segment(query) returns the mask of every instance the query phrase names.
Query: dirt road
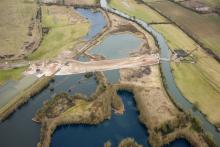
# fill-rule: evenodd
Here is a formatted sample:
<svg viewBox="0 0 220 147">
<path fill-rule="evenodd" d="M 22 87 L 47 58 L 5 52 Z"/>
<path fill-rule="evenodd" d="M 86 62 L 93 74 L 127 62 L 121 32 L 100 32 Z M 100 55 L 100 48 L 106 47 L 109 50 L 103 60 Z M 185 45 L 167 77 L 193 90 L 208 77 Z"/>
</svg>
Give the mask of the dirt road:
<svg viewBox="0 0 220 147">
<path fill-rule="evenodd" d="M 37 76 L 38 77 L 56 75 L 66 75 L 83 73 L 90 72 L 99 71 L 103 71 L 117 69 L 135 67 L 145 66 L 150 65 L 148 66 L 154 65 L 159 63 L 159 56 L 157 55 L 141 55 L 143 56 L 134 57 L 130 57 L 121 59 L 107 60 L 92 61 L 86 62 L 82 62 L 75 60 L 70 59 L 62 60 L 57 60 L 52 62 L 50 61 L 46 62 L 46 61 L 33 64 L 26 70 L 25 75 L 29 75 L 33 74 Z"/>
<path fill-rule="evenodd" d="M 143 66 L 150 65 L 154 65 L 159 63 L 159 59 L 158 56 L 154 55 L 141 55 L 143 56 L 136 57 L 132 57 L 120 59 L 108 60 L 95 61 L 85 62 L 81 62 L 73 60 L 67 62 L 66 65 L 62 66 L 56 74 L 57 75 L 64 75 L 81 73 L 99 71 L 103 71 L 108 70 L 125 68 Z"/>
</svg>

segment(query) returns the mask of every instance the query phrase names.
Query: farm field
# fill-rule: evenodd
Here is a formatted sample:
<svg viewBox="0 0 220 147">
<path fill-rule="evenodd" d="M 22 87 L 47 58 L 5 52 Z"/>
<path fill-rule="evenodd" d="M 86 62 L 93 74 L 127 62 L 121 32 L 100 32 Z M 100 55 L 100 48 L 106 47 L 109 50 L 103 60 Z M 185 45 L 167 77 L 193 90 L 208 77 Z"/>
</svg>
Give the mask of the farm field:
<svg viewBox="0 0 220 147">
<path fill-rule="evenodd" d="M 75 44 L 79 41 L 82 36 L 86 35 L 89 29 L 89 23 L 81 17 L 78 13 L 74 12 L 74 10 L 70 8 L 67 8 L 63 6 L 43 6 L 42 9 L 42 23 L 43 27 L 49 28 L 49 32 L 45 35 L 41 44 L 37 51 L 32 54 L 28 57 L 31 60 L 42 59 L 46 59 L 54 57 L 64 50 L 68 50 L 73 48 Z"/>
<path fill-rule="evenodd" d="M 201 15 L 199 14 L 182 7 L 172 2 L 168 1 L 159 1 L 157 2 L 152 2 L 146 3 L 149 5 L 159 11 L 164 15 L 168 17 L 180 27 L 188 34 L 203 45 L 204 48 L 208 48 L 213 51 L 216 55 L 220 56 L 220 26 L 220 17 L 217 15 L 209 14 L 205 15 Z M 169 10 L 171 11 L 166 11 Z"/>
<path fill-rule="evenodd" d="M 215 124 L 219 126 L 220 120 L 218 116 L 220 112 L 219 104 L 220 102 L 220 64 L 214 59 L 210 56 L 201 48 L 197 46 L 197 44 L 189 37 L 177 27 L 171 24 L 164 24 L 160 25 L 152 25 L 157 31 L 161 32 L 167 41 L 169 46 L 172 50 L 181 48 L 189 52 L 193 50 L 198 47 L 192 54 L 196 60 L 196 64 L 190 63 L 171 63 L 175 80 L 179 88 L 185 97 L 188 99 L 205 114 L 206 114 L 209 120 Z"/>
<path fill-rule="evenodd" d="M 220 5 L 220 1 L 218 0 L 188 0 L 190 1 L 184 0 L 185 1 L 180 0 L 176 1 L 178 0 L 172 0 L 179 3 L 180 4 L 189 8 L 193 8 L 202 6 L 211 8 L 212 9 L 217 9 L 215 8 L 219 9 Z"/>
<path fill-rule="evenodd" d="M 21 53 L 21 49 L 24 43 L 27 39 L 28 29 L 28 27 L 31 21 L 32 16 L 33 17 L 37 10 L 37 6 L 34 0 L 1 0 L 0 3 L 0 20 L 1 18 L 0 25 L 0 43 L 1 45 L 0 50 L 0 54 L 1 56 L 6 55 L 13 54 L 17 55 Z"/>
<path fill-rule="evenodd" d="M 151 23 L 157 23 L 164 22 L 168 22 L 168 20 L 167 20 L 162 16 L 155 11 L 150 8 L 149 7 L 134 0 L 119 0 L 121 1 L 115 0 L 111 0 L 110 2 L 110 6 L 123 12 L 126 13 L 131 16 L 135 16 L 136 18 L 141 19 L 146 22 Z"/>
</svg>

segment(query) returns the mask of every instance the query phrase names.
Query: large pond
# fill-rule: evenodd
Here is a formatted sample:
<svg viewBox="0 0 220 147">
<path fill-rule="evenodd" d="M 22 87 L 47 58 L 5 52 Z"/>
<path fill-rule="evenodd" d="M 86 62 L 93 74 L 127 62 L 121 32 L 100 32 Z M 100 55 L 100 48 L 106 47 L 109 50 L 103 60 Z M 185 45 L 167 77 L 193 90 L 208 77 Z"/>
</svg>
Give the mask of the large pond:
<svg viewBox="0 0 220 147">
<path fill-rule="evenodd" d="M 218 132 L 214 125 L 211 124 L 202 113 L 198 111 L 194 111 L 194 106 L 182 95 L 180 91 L 177 87 L 171 71 L 170 63 L 166 61 L 161 61 L 161 65 L 162 73 L 164 77 L 164 81 L 168 92 L 171 97 L 178 106 L 182 109 L 188 112 L 191 112 L 192 116 L 197 118 L 200 121 L 203 128 L 208 134 L 211 134 L 214 140 L 217 144 L 219 147 L 220 145 L 220 132 Z M 130 20 L 134 21 L 140 25 L 154 36 L 161 50 L 160 54 L 161 58 L 170 58 L 170 50 L 166 41 L 160 33 L 159 33 L 155 30 L 149 25 L 143 21 L 127 15 L 115 9 L 110 8 L 106 0 L 101 0 L 100 2 L 102 7 L 105 9 L 123 17 Z"/>
<path fill-rule="evenodd" d="M 47 100 L 53 96 L 57 93 L 64 92 L 69 92 L 69 89 L 71 89 L 71 94 L 82 92 L 83 93 L 89 95 L 95 91 L 97 85 L 94 76 L 88 79 L 84 77 L 84 73 L 79 75 L 59 76 L 55 77 L 55 82 L 51 83 L 50 84 L 50 85 L 39 94 L 30 99 L 28 103 L 23 106 L 19 109 L 10 117 L 2 123 L 0 125 L 0 146 L 3 147 L 35 147 L 39 141 L 40 131 L 40 125 L 37 124 L 32 121 L 32 119 L 39 108 L 41 108 L 44 101 Z M 55 88 L 53 92 L 51 92 L 51 88 Z"/>
<path fill-rule="evenodd" d="M 91 26 L 90 25 L 90 29 L 86 36 L 85 35 L 84 40 L 86 40 L 87 41 L 92 39 L 101 32 L 106 25 L 106 22 L 104 17 L 102 13 L 98 11 L 93 11 L 95 10 L 89 9 L 78 8 L 75 10 L 81 14 L 79 15 L 81 15 L 87 19 L 88 19 L 89 22 Z"/>
<path fill-rule="evenodd" d="M 116 147 L 120 141 L 124 138 L 129 137 L 135 138 L 135 140 L 139 143 L 144 145 L 144 147 L 149 147 L 149 144 L 147 142 L 147 136 L 148 138 L 147 129 L 139 122 L 138 117 L 138 111 L 137 111 L 135 103 L 133 94 L 126 91 L 118 91 L 118 94 L 122 99 L 124 103 L 125 107 L 125 113 L 122 115 L 117 115 L 113 114 L 110 120 L 107 120 L 100 124 L 95 126 L 93 125 L 78 125 L 62 126 L 57 129 L 53 135 L 52 139 L 52 143 L 51 146 L 54 147 L 62 147 L 60 146 L 69 147 L 74 147 L 72 146 L 81 147 L 89 147 L 87 146 L 96 147 L 102 147 L 107 140 L 111 141 L 112 145 L 112 147 Z"/>
<path fill-rule="evenodd" d="M 117 59 L 127 57 L 129 56 L 129 54 L 137 50 L 140 46 L 141 45 L 143 40 L 129 33 L 123 33 L 121 34 L 116 34 L 108 36 L 99 44 L 93 48 L 91 49 L 90 53 L 94 55 L 94 54 L 98 54 L 103 56 L 107 59 Z"/>
</svg>

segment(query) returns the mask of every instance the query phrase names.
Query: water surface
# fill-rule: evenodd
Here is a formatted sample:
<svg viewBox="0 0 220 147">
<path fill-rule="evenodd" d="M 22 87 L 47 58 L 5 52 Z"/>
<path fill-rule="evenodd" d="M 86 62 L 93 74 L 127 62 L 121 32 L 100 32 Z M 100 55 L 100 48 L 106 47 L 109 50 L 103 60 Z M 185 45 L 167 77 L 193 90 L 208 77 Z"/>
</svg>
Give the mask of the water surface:
<svg viewBox="0 0 220 147">
<path fill-rule="evenodd" d="M 104 71 L 104 74 L 110 84 L 114 84 L 118 82 L 120 78 L 120 74 L 119 69 L 114 69 L 116 70 L 112 70 Z"/>
<path fill-rule="evenodd" d="M 111 119 L 103 122 L 98 125 L 74 125 L 64 126 L 58 127 L 52 137 L 52 142 L 51 147 L 62 147 L 60 146 L 67 147 L 103 147 L 104 143 L 109 140 L 111 141 L 112 145 L 112 147 L 116 147 L 118 144 L 123 138 L 130 137 L 134 138 L 137 142 L 144 145 L 144 147 L 149 147 L 151 146 L 147 143 L 148 133 L 147 135 L 147 130 L 139 121 L 138 116 L 138 112 L 135 103 L 133 94 L 129 92 L 125 91 L 119 91 L 118 94 L 122 99 L 124 103 L 125 107 L 125 112 L 122 116 L 113 114 Z"/>
<path fill-rule="evenodd" d="M 121 34 L 115 34 L 108 36 L 99 44 L 90 50 L 90 53 L 93 54 L 97 54 L 102 55 L 107 59 L 117 59 L 127 57 L 129 56 L 129 54 L 135 51 L 139 48 L 142 43 L 143 40 L 129 33 L 123 33 Z"/>
<path fill-rule="evenodd" d="M 78 12 L 89 21 L 91 26 L 90 25 L 90 29 L 86 36 L 85 35 L 84 40 L 86 40 L 87 41 L 92 39 L 101 32 L 106 25 L 106 22 L 104 17 L 102 13 L 98 11 L 95 11 L 91 9 L 77 8 L 76 11 Z"/>
<path fill-rule="evenodd" d="M 192 146 L 187 140 L 183 139 L 176 139 L 176 140 L 172 142 L 169 144 L 162 146 L 165 147 L 192 147 Z"/>
</svg>

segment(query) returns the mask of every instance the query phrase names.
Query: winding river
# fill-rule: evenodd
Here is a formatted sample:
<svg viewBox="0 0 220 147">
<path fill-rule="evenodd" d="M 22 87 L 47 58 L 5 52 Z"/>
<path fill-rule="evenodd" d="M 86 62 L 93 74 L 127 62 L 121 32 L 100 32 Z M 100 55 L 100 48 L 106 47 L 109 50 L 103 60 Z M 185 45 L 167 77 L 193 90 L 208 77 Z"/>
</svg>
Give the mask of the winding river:
<svg viewBox="0 0 220 147">
<path fill-rule="evenodd" d="M 191 112 L 192 116 L 197 118 L 200 121 L 203 128 L 207 133 L 211 133 L 215 142 L 216 142 L 219 147 L 220 145 L 220 132 L 218 132 L 215 126 L 210 123 L 202 113 L 198 111 L 194 111 L 194 107 L 192 103 L 191 103 L 182 95 L 180 91 L 177 87 L 171 71 L 170 63 L 166 61 L 161 61 L 161 69 L 165 80 L 164 81 L 168 92 L 171 97 L 178 106 L 185 111 L 190 112 Z M 170 58 L 170 50 L 167 43 L 166 42 L 162 35 L 155 30 L 149 25 L 143 21 L 142 20 L 131 17 L 128 15 L 119 11 L 108 6 L 108 4 L 106 0 L 101 0 L 100 3 L 101 3 L 101 7 L 107 10 L 108 11 L 118 15 L 122 17 L 135 22 L 145 29 L 147 31 L 152 34 L 157 42 L 160 49 L 161 49 L 160 54 L 161 58 Z"/>
</svg>

